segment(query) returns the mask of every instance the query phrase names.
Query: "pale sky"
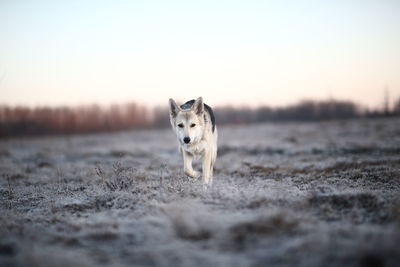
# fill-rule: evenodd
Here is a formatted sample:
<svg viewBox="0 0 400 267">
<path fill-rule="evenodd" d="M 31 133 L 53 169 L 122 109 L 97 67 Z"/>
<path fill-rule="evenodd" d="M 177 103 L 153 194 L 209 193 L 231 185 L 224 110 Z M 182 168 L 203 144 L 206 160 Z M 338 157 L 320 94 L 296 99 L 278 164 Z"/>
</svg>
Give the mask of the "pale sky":
<svg viewBox="0 0 400 267">
<path fill-rule="evenodd" d="M 400 1 L 394 0 L 280 1 L 187 1 L 95 1 L 46 1 L 0 0 L 0 103 L 14 105 L 64 105 L 124 103 L 131 101 L 152 105 L 166 105 L 170 97 L 183 101 L 202 96 L 209 105 L 257 105 L 264 104 L 274 106 L 289 104 L 305 99 L 326 99 L 332 97 L 337 99 L 352 100 L 370 107 L 382 106 L 385 85 L 387 85 L 392 101 L 400 97 Z"/>
</svg>

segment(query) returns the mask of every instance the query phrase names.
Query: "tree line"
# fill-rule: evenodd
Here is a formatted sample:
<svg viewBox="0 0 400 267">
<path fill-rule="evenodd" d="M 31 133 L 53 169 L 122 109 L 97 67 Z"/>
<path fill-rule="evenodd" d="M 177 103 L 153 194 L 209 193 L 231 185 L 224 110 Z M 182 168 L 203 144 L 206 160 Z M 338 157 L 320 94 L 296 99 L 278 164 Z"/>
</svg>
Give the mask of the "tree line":
<svg viewBox="0 0 400 267">
<path fill-rule="evenodd" d="M 94 105 L 75 107 L 63 107 L 55 108 L 45 107 L 37 108 L 0 106 L 0 137 L 25 136 L 55 134 L 64 134 L 106 132 L 137 128 L 161 128 L 169 126 L 169 117 L 167 107 L 158 107 L 150 109 L 135 103 L 129 103 L 104 107 Z M 391 110 L 387 108 L 372 110 L 364 109 L 355 103 L 348 101 L 329 100 L 325 101 L 304 101 L 288 106 L 275 108 L 264 106 L 255 108 L 226 106 L 213 108 L 218 125 L 290 121 L 314 121 L 368 117 L 382 117 L 400 115 L 400 98 Z"/>
<path fill-rule="evenodd" d="M 24 107 L 16 107 L 0 106 L 0 137 L 15 136 L 27 136 L 36 135 L 59 134 L 87 133 L 100 132 L 107 132 L 147 126 L 149 122 L 148 113 L 147 109 L 134 103 L 120 105 L 112 105 L 106 108 L 95 105 L 75 107 L 61 107 L 57 108 L 43 107 L 34 108 Z"/>
</svg>

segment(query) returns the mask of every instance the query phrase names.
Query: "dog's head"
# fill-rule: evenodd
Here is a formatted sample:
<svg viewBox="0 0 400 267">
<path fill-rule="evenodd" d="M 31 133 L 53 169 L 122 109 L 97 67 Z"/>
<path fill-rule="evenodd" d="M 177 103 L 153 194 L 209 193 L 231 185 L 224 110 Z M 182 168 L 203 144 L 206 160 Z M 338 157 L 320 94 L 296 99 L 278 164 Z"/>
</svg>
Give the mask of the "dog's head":
<svg viewBox="0 0 400 267">
<path fill-rule="evenodd" d="M 204 118 L 203 120 L 204 106 L 203 100 L 200 96 L 193 104 L 190 109 L 181 109 L 172 98 L 169 101 L 170 121 L 173 128 L 178 138 L 179 142 L 183 145 L 189 146 L 198 142 L 202 139 L 203 134 L 204 130 Z"/>
</svg>

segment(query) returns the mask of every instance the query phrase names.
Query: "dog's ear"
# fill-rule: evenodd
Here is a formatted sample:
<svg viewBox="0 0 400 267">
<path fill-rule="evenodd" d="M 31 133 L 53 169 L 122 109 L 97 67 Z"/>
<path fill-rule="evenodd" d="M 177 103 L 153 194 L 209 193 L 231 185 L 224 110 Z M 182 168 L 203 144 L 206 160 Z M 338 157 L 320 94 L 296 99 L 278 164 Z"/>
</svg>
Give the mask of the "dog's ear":
<svg viewBox="0 0 400 267">
<path fill-rule="evenodd" d="M 180 110 L 180 108 L 172 98 L 169 99 L 169 104 L 170 116 L 174 119 Z"/>
<path fill-rule="evenodd" d="M 192 110 L 198 115 L 202 114 L 204 111 L 204 106 L 202 97 L 199 97 L 194 103 L 192 107 Z"/>
</svg>

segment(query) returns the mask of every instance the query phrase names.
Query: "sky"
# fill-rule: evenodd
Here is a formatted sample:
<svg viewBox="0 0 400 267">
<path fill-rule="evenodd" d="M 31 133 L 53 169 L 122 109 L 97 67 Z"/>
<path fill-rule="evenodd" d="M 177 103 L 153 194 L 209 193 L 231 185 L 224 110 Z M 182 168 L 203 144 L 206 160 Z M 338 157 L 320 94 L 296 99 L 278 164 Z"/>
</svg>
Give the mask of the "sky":
<svg viewBox="0 0 400 267">
<path fill-rule="evenodd" d="M 9 105 L 50 106 L 68 105 L 124 103 L 134 101 L 150 106 L 167 105 L 169 97 L 182 102 L 202 95 L 205 102 L 211 105 L 281 106 L 308 99 L 323 100 L 330 98 L 355 101 L 366 107 L 379 108 L 382 104 L 386 87 L 392 103 L 400 97 L 400 0 L 277 1 L 207 1 L 152 1 L 112 1 L 0 0 L 0 103 Z"/>
</svg>

